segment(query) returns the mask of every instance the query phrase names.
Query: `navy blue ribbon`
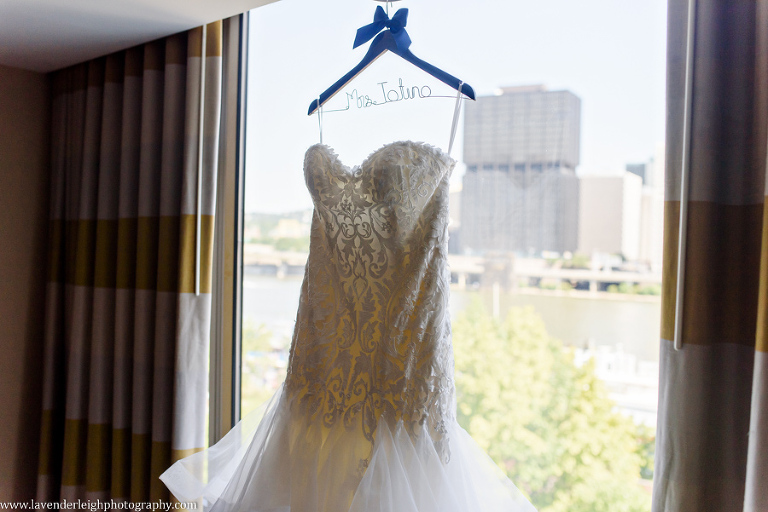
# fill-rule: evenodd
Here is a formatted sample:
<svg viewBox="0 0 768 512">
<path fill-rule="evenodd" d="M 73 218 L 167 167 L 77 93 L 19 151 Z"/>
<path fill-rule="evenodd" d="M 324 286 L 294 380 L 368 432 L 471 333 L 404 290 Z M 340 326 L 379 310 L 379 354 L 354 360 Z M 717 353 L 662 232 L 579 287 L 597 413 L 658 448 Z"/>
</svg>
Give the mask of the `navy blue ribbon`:
<svg viewBox="0 0 768 512">
<path fill-rule="evenodd" d="M 354 43 L 353 48 L 356 48 L 372 39 L 383 30 L 388 28 L 394 37 L 395 42 L 398 48 L 402 50 L 407 49 L 411 45 L 411 41 L 405 29 L 408 13 L 408 8 L 401 8 L 395 13 L 391 19 L 387 15 L 381 6 L 377 6 L 374 17 L 374 22 L 358 29 Z"/>
</svg>

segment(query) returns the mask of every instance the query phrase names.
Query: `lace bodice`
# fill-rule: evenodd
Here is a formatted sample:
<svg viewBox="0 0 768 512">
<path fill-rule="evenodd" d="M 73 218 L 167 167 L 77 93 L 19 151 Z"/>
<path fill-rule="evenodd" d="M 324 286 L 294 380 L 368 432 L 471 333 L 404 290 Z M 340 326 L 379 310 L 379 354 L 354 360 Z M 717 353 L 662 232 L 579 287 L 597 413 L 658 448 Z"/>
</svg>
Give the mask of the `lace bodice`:
<svg viewBox="0 0 768 512">
<path fill-rule="evenodd" d="M 445 422 L 455 418 L 452 348 L 448 308 L 450 275 L 447 264 L 448 180 L 456 162 L 440 150 L 422 143 L 398 142 L 386 145 L 370 155 L 359 167 L 347 168 L 329 147 L 317 144 L 307 150 L 304 165 L 306 183 L 314 203 L 310 247 L 290 355 L 286 390 L 311 417 L 329 427 L 341 424 L 350 429 L 360 429 L 370 442 L 381 418 L 395 425 L 400 419 L 411 434 L 425 427 L 446 459 L 448 455 Z"/>
</svg>

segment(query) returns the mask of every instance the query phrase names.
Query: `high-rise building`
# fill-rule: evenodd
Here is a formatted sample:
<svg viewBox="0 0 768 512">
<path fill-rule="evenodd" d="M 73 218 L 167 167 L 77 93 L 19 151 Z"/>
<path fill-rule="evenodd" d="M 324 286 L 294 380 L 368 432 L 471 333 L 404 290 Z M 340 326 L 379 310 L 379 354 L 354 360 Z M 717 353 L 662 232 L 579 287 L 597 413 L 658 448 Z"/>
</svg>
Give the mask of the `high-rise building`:
<svg viewBox="0 0 768 512">
<path fill-rule="evenodd" d="M 579 251 L 588 255 L 599 253 L 620 254 L 633 262 L 640 256 L 641 241 L 642 196 L 643 192 L 642 177 L 628 170 L 620 176 L 580 176 L 580 191 L 581 205 L 579 215 Z"/>
<path fill-rule="evenodd" d="M 626 171 L 630 173 L 634 174 L 640 177 L 644 186 L 649 184 L 651 177 L 649 170 L 649 165 L 645 163 L 637 163 L 633 164 L 626 164 Z"/>
<path fill-rule="evenodd" d="M 655 157 L 644 163 L 627 164 L 624 173 L 620 175 L 588 175 L 580 177 L 579 251 L 588 255 L 599 253 L 620 254 L 632 262 L 646 265 L 648 269 L 657 272 L 661 270 L 663 233 L 663 204 L 664 152 L 662 146 L 656 150 Z"/>
<path fill-rule="evenodd" d="M 538 253 L 542 251 L 564 252 L 577 250 L 578 236 L 579 187 L 575 169 L 579 163 L 581 99 L 569 91 L 547 91 L 543 86 L 505 87 L 499 95 L 480 97 L 466 107 L 464 133 L 464 160 L 468 168 L 463 180 L 461 219 L 461 245 L 464 252 L 481 252 L 494 251 Z"/>
<path fill-rule="evenodd" d="M 664 183 L 665 161 L 664 146 L 660 145 L 656 150 L 655 156 L 645 165 L 646 175 L 643 184 L 640 230 L 640 250 L 638 258 L 641 262 L 646 262 L 653 271 L 660 272 L 661 268 L 663 252 L 663 221 L 664 199 Z"/>
</svg>

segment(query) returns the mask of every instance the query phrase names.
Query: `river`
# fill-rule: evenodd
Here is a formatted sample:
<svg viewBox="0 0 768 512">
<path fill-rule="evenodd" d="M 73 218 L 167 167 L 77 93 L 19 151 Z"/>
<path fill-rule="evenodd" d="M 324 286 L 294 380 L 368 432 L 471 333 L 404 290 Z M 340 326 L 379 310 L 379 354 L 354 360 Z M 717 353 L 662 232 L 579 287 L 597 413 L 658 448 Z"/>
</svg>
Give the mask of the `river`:
<svg viewBox="0 0 768 512">
<path fill-rule="evenodd" d="M 523 290 L 517 293 L 499 292 L 499 310 L 502 315 L 510 307 L 530 306 L 541 316 L 549 334 L 567 344 L 583 348 L 589 346 L 630 354 L 640 361 L 658 362 L 660 319 L 660 300 L 653 298 L 631 296 L 589 297 L 550 293 L 535 293 Z M 252 322 L 257 326 L 262 324 L 286 343 L 290 340 L 295 321 L 302 276 L 289 276 L 280 280 L 274 276 L 245 273 L 243 299 L 243 316 L 246 322 Z M 493 299 L 491 290 L 454 290 L 451 296 L 451 315 L 457 315 L 469 304 L 473 297 L 480 297 L 491 312 Z"/>
</svg>

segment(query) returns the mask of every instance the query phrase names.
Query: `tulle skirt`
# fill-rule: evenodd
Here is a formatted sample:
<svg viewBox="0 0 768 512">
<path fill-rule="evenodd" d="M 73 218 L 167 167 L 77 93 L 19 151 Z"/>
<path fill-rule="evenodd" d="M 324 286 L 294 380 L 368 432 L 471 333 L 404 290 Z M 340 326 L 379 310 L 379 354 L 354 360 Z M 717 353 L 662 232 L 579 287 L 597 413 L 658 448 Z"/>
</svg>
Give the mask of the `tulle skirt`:
<svg viewBox="0 0 768 512">
<path fill-rule="evenodd" d="M 160 478 L 175 497 L 184 503 L 202 499 L 206 511 L 292 512 L 535 512 L 534 508 L 499 468 L 455 421 L 447 425 L 450 456 L 447 462 L 441 459 L 429 434 L 408 433 L 402 422 L 392 425 L 382 419 L 377 423 L 373 445 L 362 436 L 362 430 L 340 423 L 331 427 L 309 421 L 289 399 L 282 385 L 269 402 L 243 419 L 214 446 L 174 463 Z"/>
</svg>

